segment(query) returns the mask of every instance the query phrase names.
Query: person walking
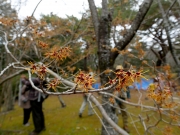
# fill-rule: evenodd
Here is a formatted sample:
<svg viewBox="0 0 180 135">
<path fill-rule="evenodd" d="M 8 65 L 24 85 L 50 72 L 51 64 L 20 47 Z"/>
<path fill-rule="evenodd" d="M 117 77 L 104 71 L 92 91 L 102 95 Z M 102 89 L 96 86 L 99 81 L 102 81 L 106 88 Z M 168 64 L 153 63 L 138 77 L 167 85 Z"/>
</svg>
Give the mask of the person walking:
<svg viewBox="0 0 180 135">
<path fill-rule="evenodd" d="M 88 104 L 88 115 L 93 115 L 94 114 L 90 101 L 88 100 L 88 96 L 85 94 L 83 94 L 83 102 L 80 108 L 79 112 L 79 116 L 81 119 L 82 115 L 82 114 L 87 104 Z"/>
<path fill-rule="evenodd" d="M 27 82 L 25 81 L 28 81 L 27 77 L 24 75 L 22 75 L 20 79 L 19 92 L 19 106 L 23 108 L 23 124 L 24 126 L 28 126 L 30 125 L 28 121 L 29 121 L 31 110 L 30 102 L 28 98 L 29 92 L 30 91 L 25 91 L 26 87 L 25 83 Z"/>
<path fill-rule="evenodd" d="M 35 129 L 29 134 L 32 135 L 38 135 L 41 131 L 45 130 L 45 123 L 44 114 L 42 108 L 42 104 L 44 100 L 44 99 L 41 93 L 36 90 L 31 86 L 30 81 L 26 81 L 26 91 L 29 91 L 29 95 L 28 99 L 29 98 L 32 111 L 33 122 L 34 126 Z M 40 80 L 37 78 L 33 78 L 31 79 L 34 84 L 36 87 L 40 87 Z"/>
<path fill-rule="evenodd" d="M 83 111 L 84 111 L 87 104 L 88 104 L 88 115 L 93 115 L 94 114 L 93 109 L 91 103 L 88 99 L 88 94 L 83 93 L 83 103 L 81 105 L 79 112 L 79 116 L 81 119 L 82 115 Z M 93 76 L 93 72 L 88 73 L 92 76 Z M 92 87 L 96 86 L 94 84 L 93 83 Z"/>
<path fill-rule="evenodd" d="M 123 128 L 127 133 L 131 133 L 130 132 L 128 128 L 128 115 L 126 109 L 126 104 L 125 103 L 120 101 L 116 99 L 116 103 L 117 103 L 121 111 L 122 118 L 123 124 Z M 128 86 L 126 89 L 127 90 L 121 89 L 120 92 L 117 93 L 117 95 L 120 99 L 125 100 L 129 99 L 130 97 L 130 91 Z M 116 68 L 116 72 L 120 70 L 123 70 L 123 67 L 120 65 L 119 64 Z"/>
</svg>

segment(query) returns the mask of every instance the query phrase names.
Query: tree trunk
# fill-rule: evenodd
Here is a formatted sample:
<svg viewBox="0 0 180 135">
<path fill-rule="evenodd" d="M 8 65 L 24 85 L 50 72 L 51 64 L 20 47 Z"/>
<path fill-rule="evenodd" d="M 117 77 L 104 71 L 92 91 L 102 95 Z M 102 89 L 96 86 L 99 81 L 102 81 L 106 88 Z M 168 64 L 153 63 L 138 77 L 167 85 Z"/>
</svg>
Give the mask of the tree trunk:
<svg viewBox="0 0 180 135">
<path fill-rule="evenodd" d="M 111 21 L 112 21 L 111 18 L 110 14 L 107 12 L 106 3 L 103 8 L 103 12 L 99 23 L 99 44 L 98 42 L 99 49 L 98 53 L 99 61 L 99 67 L 100 73 L 108 69 L 110 69 L 113 67 L 110 63 L 110 56 L 111 50 L 109 49 L 110 47 L 110 37 Z M 107 115 L 116 123 L 117 123 L 117 117 L 113 108 L 108 101 L 109 101 L 109 96 L 105 95 L 102 95 L 103 107 L 106 111 Z M 103 118 L 103 121 L 104 125 L 102 126 L 102 130 L 101 134 L 104 135 L 118 135 L 118 134 L 110 124 Z M 101 84 L 103 85 L 106 84 L 109 80 L 109 78 L 108 77 L 112 75 L 104 73 L 100 76 L 101 80 Z"/>
<path fill-rule="evenodd" d="M 118 52 L 111 52 L 110 39 L 110 34 L 112 18 L 111 13 L 108 12 L 107 4 L 107 0 L 102 0 L 102 14 L 99 20 L 98 16 L 97 11 L 95 4 L 93 0 L 88 0 L 91 13 L 95 32 L 97 41 L 98 49 L 99 69 L 100 73 L 101 73 L 108 69 L 113 69 L 113 65 L 115 60 L 118 55 Z M 154 1 L 152 0 L 144 0 L 144 1 L 140 7 L 139 11 L 131 25 L 131 27 L 127 32 L 123 39 L 117 43 L 115 47 L 120 50 L 123 50 L 129 43 L 133 38 L 134 37 L 136 32 L 139 28 L 152 3 Z M 103 96 L 102 98 L 104 102 L 106 102 L 103 106 L 110 118 L 116 122 L 117 122 L 117 117 L 113 108 L 108 104 L 107 103 L 109 99 L 109 97 L 107 96 Z M 114 129 L 112 126 L 110 126 L 108 122 L 103 118 L 104 126 L 103 124 L 102 131 L 101 135 L 114 135 L 118 134 Z M 107 83 L 109 79 L 108 77 L 112 75 L 103 73 L 100 77 L 101 79 L 101 84 L 103 85 Z"/>
<path fill-rule="evenodd" d="M 2 111 L 7 111 L 12 110 L 14 106 L 13 105 L 13 93 L 12 88 L 11 81 L 7 81 L 9 82 L 5 82 L 3 85 L 3 89 L 2 87 L 3 94 L 2 92 L 3 95 L 2 98 L 3 98 L 3 102 L 2 100 L 3 104 Z"/>
<path fill-rule="evenodd" d="M 2 94 L 1 92 L 2 96 L 2 104 L 3 102 L 2 107 L 2 111 L 8 111 L 13 109 L 14 107 L 13 91 L 12 86 L 12 81 L 11 79 L 8 81 L 3 83 L 2 86 Z M 12 60 L 10 56 L 9 58 L 9 54 L 6 53 L 5 55 L 4 53 L 4 59 L 6 60 L 4 64 L 5 66 L 9 65 L 7 64 L 12 62 Z M 12 74 L 14 72 L 12 71 L 14 70 L 10 69 L 6 71 L 6 76 L 8 76 Z"/>
</svg>

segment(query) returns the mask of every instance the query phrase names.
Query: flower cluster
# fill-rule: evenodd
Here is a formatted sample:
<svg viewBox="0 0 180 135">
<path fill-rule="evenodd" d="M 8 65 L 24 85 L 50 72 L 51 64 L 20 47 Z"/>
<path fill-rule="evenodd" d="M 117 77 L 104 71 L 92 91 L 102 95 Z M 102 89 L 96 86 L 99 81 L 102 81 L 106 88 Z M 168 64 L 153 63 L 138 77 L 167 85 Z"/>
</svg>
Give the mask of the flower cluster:
<svg viewBox="0 0 180 135">
<path fill-rule="evenodd" d="M 31 62 L 28 62 L 29 66 L 30 64 L 30 69 L 32 73 L 32 74 L 36 72 L 37 70 L 37 65 Z"/>
<path fill-rule="evenodd" d="M 38 41 L 38 45 L 43 49 L 47 49 L 49 45 L 48 44 L 41 41 Z"/>
<path fill-rule="evenodd" d="M 67 66 L 67 70 L 72 73 L 75 71 L 76 67 L 74 65 L 73 67 Z"/>
<path fill-rule="evenodd" d="M 159 85 L 157 84 L 151 83 L 153 84 L 150 84 L 147 91 L 148 93 L 148 97 L 152 98 L 156 103 L 158 105 L 162 107 L 171 108 L 175 106 L 176 104 L 177 103 L 173 102 L 170 100 L 168 99 L 171 99 L 172 95 L 172 93 L 170 89 L 170 87 L 166 86 L 162 89 L 159 89 Z"/>
<path fill-rule="evenodd" d="M 44 37 L 45 33 L 41 31 L 39 31 L 35 29 L 36 30 L 33 30 L 32 34 L 33 33 L 35 37 Z"/>
<path fill-rule="evenodd" d="M 45 65 L 41 65 L 35 64 L 31 62 L 27 62 L 30 64 L 30 69 L 32 73 L 37 73 L 37 74 L 42 80 L 45 76 L 46 72 L 47 72 L 46 67 Z"/>
<path fill-rule="evenodd" d="M 69 56 L 70 56 L 71 49 L 68 47 L 61 47 L 63 48 L 54 47 L 51 51 L 45 54 L 45 56 L 51 58 L 51 59 L 62 60 L 68 57 Z"/>
<path fill-rule="evenodd" d="M 5 26 L 11 26 L 17 22 L 17 20 L 9 18 L 0 18 L 0 24 L 4 25 Z"/>
<path fill-rule="evenodd" d="M 59 86 L 60 82 L 59 80 L 55 78 L 56 79 L 51 80 L 47 85 L 47 89 L 54 89 L 52 90 L 56 91 L 56 88 L 58 84 Z"/>
<path fill-rule="evenodd" d="M 126 71 L 123 69 L 118 69 L 117 71 L 116 69 L 115 75 L 116 75 L 114 79 L 110 79 L 108 83 L 109 84 L 111 85 L 114 84 L 117 80 L 118 84 L 116 85 L 116 89 L 117 91 L 121 91 L 121 89 L 127 90 L 126 89 L 126 87 L 131 85 L 136 81 L 138 82 L 142 79 L 140 78 L 145 78 L 143 75 L 142 70 L 141 70 L 137 72 L 134 70 L 130 69 L 127 71 Z"/>
<path fill-rule="evenodd" d="M 75 83 L 77 83 L 78 84 L 80 88 L 82 88 L 84 92 L 88 92 L 89 89 L 92 89 L 92 85 L 95 81 L 94 77 L 88 73 L 86 73 L 82 71 L 80 71 L 79 74 L 78 73 L 75 77 L 75 81 L 74 79 Z"/>
<path fill-rule="evenodd" d="M 114 73 L 115 73 L 115 78 L 113 79 L 109 79 L 109 82 L 105 85 L 109 84 L 112 85 L 116 83 L 118 84 L 115 87 L 114 95 L 116 96 L 120 94 L 122 96 L 124 96 L 124 92 L 128 91 L 127 90 L 127 87 L 131 85 L 136 81 L 137 82 L 141 81 L 141 78 L 146 78 L 143 75 L 142 70 L 137 71 L 139 72 L 134 71 L 136 70 L 130 69 L 127 71 L 124 70 L 122 66 L 121 67 L 121 68 L 116 70 Z M 109 100 L 112 104 L 113 103 L 115 102 L 114 98 L 110 98 Z"/>
</svg>

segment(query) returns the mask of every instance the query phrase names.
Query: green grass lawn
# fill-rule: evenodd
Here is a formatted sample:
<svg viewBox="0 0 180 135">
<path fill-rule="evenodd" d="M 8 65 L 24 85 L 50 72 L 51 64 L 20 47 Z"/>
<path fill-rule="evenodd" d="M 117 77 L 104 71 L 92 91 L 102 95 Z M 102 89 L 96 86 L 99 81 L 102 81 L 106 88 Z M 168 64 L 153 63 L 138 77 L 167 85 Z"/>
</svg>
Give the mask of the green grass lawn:
<svg viewBox="0 0 180 135">
<path fill-rule="evenodd" d="M 101 124 L 99 120 L 96 115 L 88 116 L 87 109 L 83 112 L 83 117 L 81 118 L 80 119 L 78 115 L 79 109 L 83 100 L 83 99 L 82 95 L 69 95 L 65 96 L 61 96 L 65 102 L 67 106 L 64 108 L 62 108 L 57 96 L 50 96 L 44 101 L 43 105 L 43 109 L 45 116 L 46 130 L 41 133 L 43 135 L 95 135 L 99 135 L 101 130 Z M 5 135 L 7 134 L 12 135 L 17 135 L 21 134 L 22 135 L 26 135 L 34 129 L 32 120 L 32 116 L 30 119 L 30 126 L 25 128 L 22 124 L 23 116 L 23 111 L 16 103 L 14 110 L 11 111 L 0 115 L 0 130 L 7 131 L 9 131 L 9 133 L 1 132 Z"/>
<path fill-rule="evenodd" d="M 96 115 L 88 116 L 87 109 L 87 107 L 83 113 L 83 117 L 79 119 L 78 113 L 83 99 L 82 95 L 64 95 L 66 96 L 62 96 L 62 97 L 66 104 L 66 108 L 62 108 L 57 96 L 50 96 L 45 100 L 43 104 L 44 112 L 45 116 L 46 130 L 41 133 L 41 135 L 100 135 L 101 131 L 101 124 L 99 119 Z M 0 114 L 0 135 L 27 135 L 34 129 L 32 120 L 32 116 L 30 119 L 30 126 L 25 128 L 22 124 L 23 116 L 23 110 L 16 104 L 14 110 L 11 111 L 3 114 Z M 127 106 L 130 113 L 131 114 L 129 118 L 129 126 L 131 133 L 131 135 L 142 135 L 144 134 L 144 130 L 142 125 L 139 120 L 138 115 L 139 114 L 144 118 L 148 116 L 150 116 L 150 120 L 145 120 L 146 125 L 152 125 L 157 121 L 158 115 L 159 114 L 154 114 L 154 112 L 143 110 L 140 108 L 129 106 Z M 164 135 L 164 128 L 167 124 L 160 122 L 161 123 L 150 131 L 156 135 Z M 132 92 L 131 97 L 132 97 L 131 101 L 138 102 L 138 98 L 139 96 L 136 92 Z M 177 127 L 171 127 L 172 131 L 172 135 L 179 135 L 179 128 Z M 143 104 L 151 104 L 153 103 L 149 100 L 142 100 Z M 119 119 L 119 125 L 122 126 L 121 116 L 120 114 L 118 115 Z M 98 110 L 96 109 L 95 109 L 98 113 L 99 114 Z M 101 119 L 101 115 L 99 115 L 100 117 Z M 169 135 L 171 134 L 166 134 Z"/>
</svg>

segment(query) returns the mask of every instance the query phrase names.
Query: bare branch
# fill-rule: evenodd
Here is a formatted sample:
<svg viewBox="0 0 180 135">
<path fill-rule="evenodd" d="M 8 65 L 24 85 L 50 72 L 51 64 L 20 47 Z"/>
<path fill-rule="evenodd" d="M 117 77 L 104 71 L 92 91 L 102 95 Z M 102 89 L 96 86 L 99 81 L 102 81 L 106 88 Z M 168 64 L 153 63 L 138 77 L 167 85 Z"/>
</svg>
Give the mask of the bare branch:
<svg viewBox="0 0 180 135">
<path fill-rule="evenodd" d="M 96 99 L 92 94 L 89 98 L 98 108 L 102 114 L 103 116 L 112 127 L 116 129 L 118 133 L 120 133 L 124 135 L 128 135 L 128 133 L 127 133 L 122 129 L 111 119 L 109 117 L 104 109 L 100 103 Z M 34 88 L 40 92 L 44 92 L 48 94 L 50 94 L 57 95 L 57 94 L 49 92 L 46 92 L 36 87 L 33 83 L 31 79 L 31 75 L 30 70 L 28 70 L 29 78 L 31 84 L 33 88 Z M 65 79 L 62 80 L 69 84 L 73 86 L 75 85 L 74 83 L 70 83 L 70 82 L 65 80 Z M 52 75 L 58 76 L 58 75 L 52 72 L 50 72 L 54 74 Z M 76 89 L 76 85 L 75 87 L 70 90 L 71 92 L 72 90 L 72 89 Z M 62 79 L 61 76 L 60 78 Z"/>
<path fill-rule="evenodd" d="M 135 103 L 129 102 L 118 97 L 110 93 L 104 92 L 100 92 L 98 93 L 103 94 L 113 97 L 121 102 L 125 102 L 123 103 L 133 106 L 144 108 L 149 109 L 155 111 L 159 110 L 161 111 L 170 110 L 167 108 L 159 108 L 145 105 L 141 104 L 137 104 Z M 178 107 L 177 106 L 175 107 L 174 108 L 174 109 Z"/>
<path fill-rule="evenodd" d="M 99 20 L 97 10 L 95 5 L 94 0 L 88 0 L 89 4 L 89 7 L 91 11 L 93 23 L 95 31 L 96 36 L 97 38 L 97 42 L 99 39 Z"/>
<path fill-rule="evenodd" d="M 38 4 L 36 6 L 31 16 L 32 18 L 37 8 L 41 2 L 43 0 L 40 0 Z"/>
<path fill-rule="evenodd" d="M 4 45 L 7 53 L 18 63 L 20 63 L 14 56 L 10 51 L 8 47 L 9 41 L 7 39 L 7 33 L 3 31 L 0 30 L 3 34 L 4 33 L 5 44 Z"/>
<path fill-rule="evenodd" d="M 161 0 L 158 0 L 158 2 L 161 12 L 163 18 L 163 22 L 164 24 L 165 30 L 167 37 L 168 42 L 170 51 L 176 64 L 179 65 L 178 61 L 174 53 L 173 46 L 171 40 L 171 38 L 169 32 L 170 31 L 168 26 L 169 24 L 168 25 L 168 20 L 166 16 L 166 14 L 164 10 L 160 1 Z"/>
<path fill-rule="evenodd" d="M 3 82 L 7 81 L 12 78 L 18 75 L 23 72 L 25 71 L 23 70 L 19 70 L 21 71 L 18 71 L 13 74 L 12 74 L 9 76 L 0 81 L 0 84 L 5 83 Z"/>
<path fill-rule="evenodd" d="M 90 96 L 90 100 L 96 105 L 102 114 L 103 116 L 112 127 L 119 133 L 125 135 L 129 135 L 127 132 L 122 129 L 111 119 L 109 117 L 104 109 L 100 103 L 96 100 L 94 96 Z"/>
<path fill-rule="evenodd" d="M 128 45 L 135 35 L 140 26 L 144 19 L 149 9 L 152 4 L 153 0 L 144 0 L 144 1 L 141 5 L 139 9 L 139 11 L 136 16 L 134 20 L 131 25 L 131 26 L 130 30 L 129 28 L 125 35 L 123 35 L 124 38 L 117 43 L 115 47 L 116 48 L 119 50 L 122 50 Z M 111 54 L 112 60 L 113 63 L 115 59 L 118 55 L 118 52 L 116 52 L 118 51 L 114 52 Z"/>
</svg>

